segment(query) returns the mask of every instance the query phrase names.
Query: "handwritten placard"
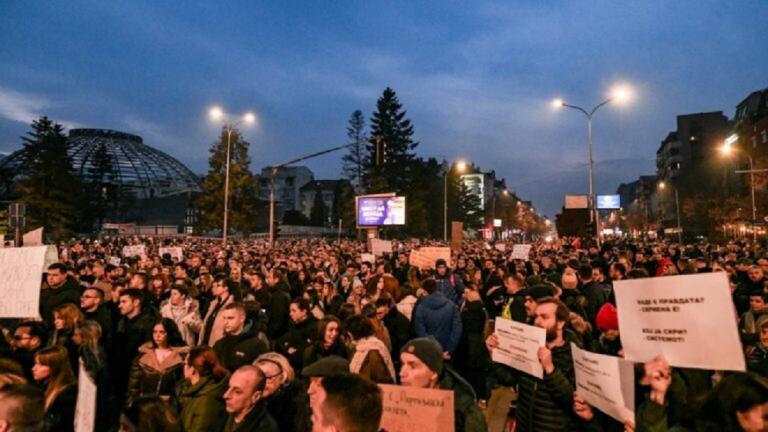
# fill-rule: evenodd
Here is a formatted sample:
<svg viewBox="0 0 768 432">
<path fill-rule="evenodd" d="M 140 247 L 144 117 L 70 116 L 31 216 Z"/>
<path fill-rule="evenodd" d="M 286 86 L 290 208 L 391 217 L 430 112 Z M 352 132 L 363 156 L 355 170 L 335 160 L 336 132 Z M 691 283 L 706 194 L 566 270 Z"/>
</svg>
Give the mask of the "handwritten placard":
<svg viewBox="0 0 768 432">
<path fill-rule="evenodd" d="M 434 269 L 436 266 L 436 262 L 439 258 L 445 260 L 448 265 L 450 265 L 451 259 L 451 251 L 450 247 L 424 247 L 411 251 L 409 259 L 410 265 L 423 269 Z"/>
<path fill-rule="evenodd" d="M 388 432 L 446 432 L 454 430 L 454 395 L 452 390 L 430 389 L 381 384 L 383 404 L 383 412 L 380 427 Z"/>
<path fill-rule="evenodd" d="M 529 259 L 530 252 L 532 245 L 528 244 L 516 244 L 513 248 L 512 255 L 512 259 L 519 260 L 523 260 L 528 261 Z"/>
<path fill-rule="evenodd" d="M 123 257 L 133 257 L 137 256 L 142 258 L 146 258 L 146 249 L 145 245 L 134 245 L 130 246 L 124 246 L 122 252 Z"/>
<path fill-rule="evenodd" d="M 706 369 L 745 371 L 745 361 L 739 337 L 727 275 L 723 272 L 707 273 L 616 281 L 614 285 L 616 298 L 620 333 L 626 359 L 636 362 L 647 362 L 662 353 L 671 366 Z"/>
<path fill-rule="evenodd" d="M 49 247 L 45 246 L 32 246 L 32 247 L 0 249 L 0 299 L 0 318 L 30 318 L 39 316 L 39 302 L 42 279 L 42 275 L 45 270 L 45 262 Z"/>
<path fill-rule="evenodd" d="M 183 249 L 180 247 L 160 247 L 159 250 L 159 254 L 162 258 L 166 253 L 170 255 L 172 259 L 176 259 L 178 262 L 182 262 L 184 258 L 183 255 Z"/>
<path fill-rule="evenodd" d="M 546 330 L 542 328 L 528 325 L 503 318 L 497 317 L 495 321 L 495 333 L 500 344 L 492 351 L 492 361 L 504 364 L 538 378 L 543 378 L 543 369 L 538 358 L 538 349 L 546 344 Z"/>
<path fill-rule="evenodd" d="M 385 240 L 373 238 L 371 241 L 371 250 L 374 256 L 381 256 L 385 253 L 392 253 L 392 240 Z"/>
</svg>

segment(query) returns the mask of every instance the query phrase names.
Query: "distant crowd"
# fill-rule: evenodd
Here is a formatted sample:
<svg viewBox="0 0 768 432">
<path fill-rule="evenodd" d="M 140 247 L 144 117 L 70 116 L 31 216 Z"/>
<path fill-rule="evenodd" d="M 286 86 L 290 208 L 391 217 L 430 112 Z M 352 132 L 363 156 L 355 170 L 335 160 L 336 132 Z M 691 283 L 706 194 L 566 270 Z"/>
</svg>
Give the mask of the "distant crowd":
<svg viewBox="0 0 768 432">
<path fill-rule="evenodd" d="M 674 431 L 760 431 L 768 429 L 768 329 L 768 251 L 756 243 L 686 244 L 609 239 L 599 248 L 592 241 L 575 238 L 533 243 L 528 259 L 512 259 L 510 242 L 465 241 L 449 260 L 439 259 L 420 269 L 409 264 L 410 251 L 425 246 L 445 246 L 436 241 L 394 241 L 392 251 L 370 260 L 366 242 L 311 240 L 280 241 L 273 247 L 262 241 L 233 241 L 224 248 L 219 240 L 134 237 L 71 240 L 58 245 L 59 262 L 50 265 L 42 278 L 39 317 L 3 320 L 0 342 L 0 431 L 73 431 L 79 384 L 86 378 L 96 386 L 95 431 L 161 431 L 165 432 L 268 431 L 293 432 L 320 431 L 379 432 L 383 413 L 382 384 L 453 391 L 455 431 Z M 620 422 L 589 405 L 576 389 L 571 344 L 595 353 L 623 357 L 614 290 L 615 281 L 706 272 L 726 272 L 734 301 L 721 307 L 734 310 L 748 371 L 741 373 L 671 367 L 663 356 L 636 367 L 636 421 Z M 540 379 L 490 360 L 500 341 L 492 326 L 498 317 L 546 329 L 546 345 L 537 352 L 545 375 Z M 160 248 L 181 248 L 182 258 L 159 254 Z M 491 405 L 505 393 L 510 396 L 501 413 Z"/>
</svg>

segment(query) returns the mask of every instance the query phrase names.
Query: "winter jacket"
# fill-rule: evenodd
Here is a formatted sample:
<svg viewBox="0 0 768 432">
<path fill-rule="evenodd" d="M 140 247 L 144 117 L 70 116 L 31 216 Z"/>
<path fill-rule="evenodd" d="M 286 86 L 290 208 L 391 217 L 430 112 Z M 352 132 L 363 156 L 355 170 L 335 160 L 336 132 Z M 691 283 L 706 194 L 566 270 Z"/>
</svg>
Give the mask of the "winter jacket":
<svg viewBox="0 0 768 432">
<path fill-rule="evenodd" d="M 217 341 L 213 348 L 222 364 L 228 371 L 233 372 L 240 367 L 251 363 L 260 355 L 270 350 L 267 346 L 258 336 L 255 331 L 244 331 L 237 335 L 226 335 Z"/>
<path fill-rule="evenodd" d="M 478 406 L 475 395 L 471 387 L 459 374 L 447 367 L 443 371 L 442 376 L 438 384 L 439 388 L 445 390 L 452 390 L 454 394 L 454 407 L 455 413 L 454 417 L 455 429 L 456 432 L 487 432 L 486 418 Z"/>
<path fill-rule="evenodd" d="M 295 381 L 283 386 L 275 393 L 265 400 L 267 412 L 273 417 L 276 422 L 280 432 L 307 432 L 311 430 L 310 418 L 311 414 L 307 392 L 299 385 Z"/>
<path fill-rule="evenodd" d="M 459 345 L 454 356 L 455 364 L 460 371 L 471 369 L 482 369 L 488 366 L 490 360 L 485 344 L 484 331 L 487 318 L 487 314 L 483 305 L 482 301 L 467 302 L 461 313 L 462 325 L 463 329 Z"/>
<path fill-rule="evenodd" d="M 162 303 L 160 309 L 160 315 L 164 318 L 172 319 L 176 324 L 185 343 L 191 347 L 197 345 L 197 335 L 201 329 L 202 322 L 199 311 L 199 304 L 197 300 L 191 298 L 187 298 L 182 306 L 174 306 L 168 301 Z"/>
<path fill-rule="evenodd" d="M 107 352 L 111 352 L 112 345 L 112 341 L 114 337 L 114 330 L 111 312 L 108 306 L 104 305 L 100 305 L 94 312 L 83 311 L 85 319 L 97 322 L 101 328 L 102 334 L 100 342 L 104 347 Z"/>
<path fill-rule="evenodd" d="M 70 303 L 76 306 L 80 305 L 81 288 L 73 277 L 67 276 L 65 282 L 57 288 L 52 288 L 47 286 L 40 291 L 40 301 L 39 306 L 41 316 L 48 326 L 53 327 L 53 310 L 57 307 L 67 303 Z"/>
<path fill-rule="evenodd" d="M 443 293 L 451 301 L 458 306 L 463 302 L 463 293 L 465 289 L 463 281 L 459 276 L 454 274 L 450 269 L 446 269 L 446 272 L 444 276 L 435 275 L 435 279 L 437 286 L 437 290 Z"/>
<path fill-rule="evenodd" d="M 445 351 L 453 353 L 458 346 L 461 337 L 462 329 L 461 318 L 457 306 L 438 290 L 433 293 L 422 298 L 415 308 L 413 318 L 414 330 L 416 337 L 432 336 L 439 341 Z"/>
<path fill-rule="evenodd" d="M 552 348 L 552 357 L 555 368 L 552 374 L 545 374 L 542 380 L 530 375 L 516 371 L 504 365 L 494 363 L 494 370 L 497 377 L 502 384 L 517 383 L 516 431 L 523 432 L 574 431 L 578 429 L 579 422 L 573 411 L 573 394 L 575 390 L 575 378 L 570 343 L 576 338 L 568 332 L 565 337 L 565 343 L 561 346 Z"/>
<path fill-rule="evenodd" d="M 78 388 L 77 384 L 73 384 L 66 387 L 59 393 L 45 413 L 46 422 L 49 426 L 48 432 L 65 432 L 74 431 L 74 421 L 77 398 Z"/>
<path fill-rule="evenodd" d="M 224 336 L 224 324 L 221 312 L 225 306 L 235 301 L 234 295 L 230 294 L 222 301 L 220 298 L 215 298 L 211 303 L 205 317 L 202 322 L 201 328 L 198 340 L 198 345 L 206 345 L 213 347 L 217 341 Z"/>
<path fill-rule="evenodd" d="M 119 401 L 123 402 L 126 395 L 128 379 L 133 362 L 139 352 L 139 348 L 146 342 L 151 340 L 154 317 L 144 311 L 132 319 L 125 317 L 121 318 L 118 324 L 113 346 L 113 352 L 110 358 L 110 363 L 111 367 L 110 374 L 113 378 L 115 389 L 115 394 Z"/>
<path fill-rule="evenodd" d="M 277 284 L 269 287 L 270 297 L 269 302 L 264 306 L 268 316 L 267 333 L 270 339 L 274 341 L 281 337 L 288 331 L 290 324 L 289 310 L 291 301 L 289 291 L 289 287 L 283 281 Z"/>
<path fill-rule="evenodd" d="M 349 358 L 349 353 L 345 345 L 339 337 L 334 344 L 326 350 L 322 340 L 318 340 L 309 345 L 304 351 L 302 364 L 306 367 L 323 358 L 330 356 L 338 356 L 347 359 Z"/>
<path fill-rule="evenodd" d="M 217 381 L 212 377 L 204 377 L 194 385 L 185 379 L 178 388 L 178 397 L 181 408 L 180 417 L 184 432 L 204 432 L 221 430 L 226 419 L 225 405 L 222 397 L 227 389 L 228 377 Z"/>
<path fill-rule="evenodd" d="M 764 377 L 768 377 L 768 350 L 762 343 L 758 343 L 751 349 L 747 352 L 746 361 L 748 371 L 757 373 Z"/>
<path fill-rule="evenodd" d="M 316 338 L 317 328 L 317 321 L 310 313 L 305 320 L 299 323 L 295 323 L 289 328 L 288 332 L 278 339 L 275 345 L 275 350 L 286 356 L 289 361 L 295 370 L 301 370 L 304 351 Z"/>
<path fill-rule="evenodd" d="M 580 289 L 585 298 L 587 303 L 585 308 L 586 310 L 587 318 L 590 323 L 594 323 L 597 314 L 601 307 L 608 301 L 608 297 L 603 286 L 591 280 Z"/>
<path fill-rule="evenodd" d="M 392 307 L 383 319 L 383 323 L 387 329 L 389 334 L 391 346 L 391 352 L 395 353 L 399 353 L 401 348 L 411 339 L 411 324 L 407 317 L 400 312 L 396 307 Z"/>
<path fill-rule="evenodd" d="M 140 354 L 133 363 L 129 377 L 127 397 L 128 403 L 143 395 L 166 396 L 175 396 L 177 386 L 183 378 L 183 368 L 186 355 L 189 351 L 188 347 L 171 347 L 172 353 L 160 363 L 157 358 L 152 343 L 146 343 L 139 350 Z"/>
<path fill-rule="evenodd" d="M 264 401 L 259 401 L 239 424 L 234 422 L 234 417 L 231 413 L 226 421 L 224 428 L 221 430 L 224 432 L 279 432 L 277 424 L 273 417 L 266 411 L 266 405 Z"/>
</svg>

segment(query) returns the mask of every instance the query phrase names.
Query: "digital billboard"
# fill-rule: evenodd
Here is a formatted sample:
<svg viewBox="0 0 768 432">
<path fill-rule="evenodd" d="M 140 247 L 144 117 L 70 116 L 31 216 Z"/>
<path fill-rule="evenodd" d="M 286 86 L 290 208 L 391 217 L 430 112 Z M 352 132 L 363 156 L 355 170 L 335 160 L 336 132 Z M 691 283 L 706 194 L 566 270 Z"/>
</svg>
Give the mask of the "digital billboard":
<svg viewBox="0 0 768 432">
<path fill-rule="evenodd" d="M 361 227 L 388 226 L 405 225 L 406 215 L 406 198 L 395 196 L 360 196 L 356 197 L 357 217 L 357 225 Z"/>
<path fill-rule="evenodd" d="M 604 210 L 613 209 L 620 209 L 621 207 L 620 199 L 620 195 L 597 195 L 596 202 L 597 200 L 597 208 L 601 210 L 606 209 Z"/>
</svg>

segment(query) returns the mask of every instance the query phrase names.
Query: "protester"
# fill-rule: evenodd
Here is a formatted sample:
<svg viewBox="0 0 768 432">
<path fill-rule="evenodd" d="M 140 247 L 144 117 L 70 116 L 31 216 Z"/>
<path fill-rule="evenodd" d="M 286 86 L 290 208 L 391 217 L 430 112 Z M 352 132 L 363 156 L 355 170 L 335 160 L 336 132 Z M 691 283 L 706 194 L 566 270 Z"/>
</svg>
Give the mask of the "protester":
<svg viewBox="0 0 768 432">
<path fill-rule="evenodd" d="M 304 350 L 317 338 L 317 320 L 310 314 L 308 302 L 302 298 L 295 298 L 290 304 L 290 319 L 292 324 L 285 335 L 276 341 L 276 350 L 288 358 L 294 369 L 301 369 L 302 365 Z"/>
<path fill-rule="evenodd" d="M 67 274 L 67 267 L 61 263 L 54 263 L 49 266 L 46 275 L 46 286 L 41 290 L 40 301 L 40 312 L 43 319 L 48 325 L 53 325 L 53 312 L 55 308 L 64 304 L 79 304 L 81 292 L 76 279 Z"/>
<path fill-rule="evenodd" d="M 263 399 L 263 394 L 266 383 L 266 377 L 259 367 L 247 365 L 235 371 L 229 380 L 228 388 L 223 397 L 227 411 L 229 414 L 222 432 L 247 432 L 254 431 L 277 432 L 278 428 L 276 422 L 266 410 L 266 404 Z"/>
<path fill-rule="evenodd" d="M 307 366 L 322 358 L 329 356 L 339 356 L 345 358 L 349 356 L 348 350 L 345 343 L 341 321 L 336 317 L 332 315 L 328 315 L 318 322 L 318 339 L 311 343 L 304 351 L 302 364 Z"/>
<path fill-rule="evenodd" d="M 307 394 L 302 385 L 296 381 L 295 372 L 286 358 L 279 354 L 273 352 L 260 355 L 253 364 L 260 368 L 266 377 L 266 384 L 264 390 L 263 397 L 267 406 L 267 411 L 276 421 L 278 428 L 281 432 L 303 432 L 310 429 L 309 421 L 310 415 Z"/>
<path fill-rule="evenodd" d="M 185 432 L 197 432 L 218 431 L 223 427 L 226 416 L 225 407 L 222 398 L 227 387 L 228 372 L 220 363 L 212 348 L 205 346 L 191 348 L 184 365 L 184 379 L 179 386 L 180 419 L 182 427 Z"/>
<path fill-rule="evenodd" d="M 354 348 L 354 352 L 350 360 L 350 371 L 377 383 L 394 383 L 396 375 L 394 366 L 389 349 L 374 333 L 374 328 L 369 318 L 360 315 L 356 315 L 349 318 L 344 325 L 350 335 Z"/>
<path fill-rule="evenodd" d="M 422 286 L 429 295 L 422 298 L 415 308 L 413 314 L 414 334 L 419 337 L 431 336 L 435 337 L 449 356 L 458 346 L 462 331 L 461 318 L 456 304 L 448 299 L 442 292 L 437 290 L 437 285 L 434 279 L 427 279 L 422 282 Z"/>
<path fill-rule="evenodd" d="M 127 396 L 127 388 L 132 362 L 139 353 L 139 349 L 143 344 L 152 339 L 154 319 L 150 314 L 143 311 L 142 294 L 138 289 L 126 289 L 119 293 L 119 312 L 122 317 L 118 323 L 113 348 L 114 352 L 111 358 L 113 382 L 115 386 L 115 394 L 118 398 L 118 402 L 122 404 Z"/>
<path fill-rule="evenodd" d="M 34 380 L 44 389 L 44 400 L 45 416 L 51 431 L 74 431 L 74 418 L 77 395 L 77 380 L 70 366 L 68 354 L 64 347 L 55 346 L 40 350 L 35 356 L 35 363 L 32 370 Z"/>
<path fill-rule="evenodd" d="M 44 410 L 45 400 L 44 393 L 32 385 L 20 383 L 19 384 L 7 385 L 0 389 L 0 430 L 10 432 L 18 431 L 31 432 L 45 432 L 47 428 L 45 421 L 45 415 Z"/>
<path fill-rule="evenodd" d="M 11 358 L 18 362 L 22 366 L 26 379 L 32 381 L 32 370 L 36 353 L 46 344 L 48 336 L 44 324 L 37 322 L 31 321 L 22 323 L 15 329 L 13 337 L 13 351 Z"/>
<path fill-rule="evenodd" d="M 220 313 L 223 323 L 224 335 L 213 347 L 223 366 L 229 371 L 233 371 L 244 365 L 249 364 L 260 354 L 267 352 L 268 348 L 264 342 L 259 338 L 256 327 L 252 322 L 246 330 L 246 310 L 243 304 L 235 302 L 226 305 Z"/>
<path fill-rule="evenodd" d="M 337 431 L 378 432 L 383 410 L 383 405 L 381 391 L 375 384 L 359 376 L 348 374 L 340 374 L 323 378 L 319 383 L 325 397 L 313 408 L 312 419 L 315 431 Z"/>
<path fill-rule="evenodd" d="M 198 343 L 202 345 L 214 346 L 216 342 L 224 336 L 223 318 L 219 315 L 223 307 L 235 301 L 235 297 L 231 294 L 226 276 L 220 274 L 215 277 L 211 291 L 214 296 L 213 300 L 209 307 L 206 315 L 202 322 Z"/>
<path fill-rule="evenodd" d="M 197 338 L 196 336 L 200 329 L 202 323 L 199 312 L 199 304 L 197 300 L 189 297 L 189 291 L 185 286 L 174 284 L 170 289 L 170 295 L 167 301 L 162 303 L 160 309 L 160 315 L 164 318 L 172 319 L 176 324 L 184 341 L 188 346 L 192 346 L 196 345 Z"/>
<path fill-rule="evenodd" d="M 159 398 L 155 396 L 143 396 L 133 401 L 122 413 L 120 417 L 120 428 L 121 432 L 179 432 L 179 427 L 178 420 L 171 409 Z"/>
</svg>

